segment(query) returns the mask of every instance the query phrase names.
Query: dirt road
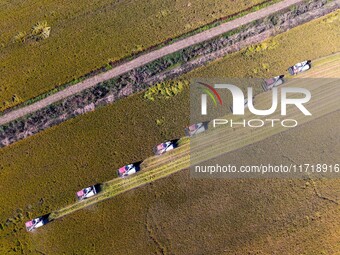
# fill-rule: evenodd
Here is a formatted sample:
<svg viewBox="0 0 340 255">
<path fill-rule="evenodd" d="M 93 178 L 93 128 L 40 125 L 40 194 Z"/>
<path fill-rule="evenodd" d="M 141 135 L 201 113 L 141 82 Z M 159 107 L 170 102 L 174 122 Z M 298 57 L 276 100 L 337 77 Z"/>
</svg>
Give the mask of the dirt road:
<svg viewBox="0 0 340 255">
<path fill-rule="evenodd" d="M 67 88 L 33 104 L 27 106 L 10 112 L 0 117 L 0 125 L 3 125 L 7 123 L 43 108 L 51 104 L 66 98 L 72 95 L 94 86 L 99 83 L 125 73 L 162 57 L 188 47 L 202 42 L 208 40 L 256 20 L 263 18 L 297 3 L 302 2 L 302 0 L 285 0 L 280 2 L 226 23 L 220 25 L 200 33 L 184 39 L 162 48 L 142 55 L 128 62 L 122 64 L 104 73 L 99 74 Z"/>
</svg>

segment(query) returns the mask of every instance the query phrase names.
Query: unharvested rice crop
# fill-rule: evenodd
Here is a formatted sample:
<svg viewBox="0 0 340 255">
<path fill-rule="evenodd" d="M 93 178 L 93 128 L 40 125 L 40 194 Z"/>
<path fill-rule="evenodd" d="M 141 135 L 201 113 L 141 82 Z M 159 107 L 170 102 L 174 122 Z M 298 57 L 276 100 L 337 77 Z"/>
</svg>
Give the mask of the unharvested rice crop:
<svg viewBox="0 0 340 255">
<path fill-rule="evenodd" d="M 330 202 L 324 201 L 316 196 L 312 184 L 307 181 L 208 181 L 197 181 L 190 179 L 186 171 L 78 212 L 50 224 L 33 234 L 26 233 L 23 224 L 27 219 L 53 211 L 75 201 L 75 192 L 84 187 L 109 180 L 115 177 L 117 168 L 128 163 L 142 160 L 152 154 L 152 147 L 159 142 L 183 136 L 183 129 L 189 122 L 189 90 L 184 90 L 177 95 L 166 100 L 160 98 L 153 101 L 143 99 L 143 93 L 121 100 L 114 104 L 74 119 L 0 150 L 0 243 L 0 253 L 33 253 L 44 252 L 48 254 L 94 254 L 105 248 L 102 253 L 129 254 L 174 251 L 178 253 L 236 253 L 243 254 L 248 251 L 260 250 L 265 254 L 288 248 L 291 255 L 317 250 L 319 254 L 336 251 L 338 247 L 338 209 Z M 256 74 L 270 76 L 284 73 L 288 65 L 308 58 L 312 59 L 338 51 L 340 47 L 338 39 L 339 27 L 336 19 L 330 22 L 329 16 L 294 29 L 273 39 L 279 42 L 275 50 L 256 52 L 250 57 L 243 53 L 247 50 L 229 56 L 186 75 L 185 79 L 200 76 L 253 76 L 252 68 L 258 68 L 258 63 L 269 64 L 268 70 L 261 70 Z M 326 123 L 339 119 L 338 113 L 320 120 L 320 124 L 297 133 L 302 134 L 301 145 L 312 132 L 320 134 L 312 144 L 322 144 L 322 148 L 327 148 L 337 130 L 328 130 Z M 323 181 L 319 186 L 331 196 L 339 189 L 338 182 Z M 296 137 L 292 134 L 286 139 L 278 137 L 275 143 L 264 143 L 261 148 L 275 152 L 275 147 L 269 147 L 284 141 L 295 141 Z M 241 155 L 253 155 L 260 147 L 252 147 L 230 154 L 230 159 L 236 159 Z M 294 251 L 299 236 L 305 241 Z M 329 38 L 328 43 L 320 42 L 321 38 Z M 90 230 L 94 235 L 82 235 Z M 282 155 L 277 151 L 278 163 Z M 312 155 L 319 153 L 316 146 Z M 294 48 L 291 42 L 299 42 Z M 192 239 L 201 240 L 196 244 Z M 157 120 L 162 120 L 162 124 L 158 124 Z M 133 246 L 129 240 L 135 240 Z M 299 141 L 292 144 L 298 146 Z M 301 41 L 304 37 L 309 39 Z M 316 239 L 320 242 L 310 241 Z"/>
<path fill-rule="evenodd" d="M 134 0 L 124 1 L 97 0 L 93 1 L 86 0 L 82 1 L 72 0 L 65 3 L 59 0 L 51 0 L 25 1 L 18 0 L 14 1 L 0 1 L 0 109 L 7 108 L 32 98 L 99 68 L 125 57 L 181 35 L 223 17 L 240 12 L 265 1 L 266 0 L 241 0 L 236 2 L 231 0 L 217 1 L 207 1 L 201 0 L 189 1 L 185 0 L 171 1 L 147 0 L 138 1 Z M 38 30 L 40 36 L 44 36 L 45 40 L 34 41 L 25 39 L 32 31 L 32 26 L 46 23 L 45 31 Z M 13 100 L 13 96 L 20 98 L 20 102 Z"/>
</svg>

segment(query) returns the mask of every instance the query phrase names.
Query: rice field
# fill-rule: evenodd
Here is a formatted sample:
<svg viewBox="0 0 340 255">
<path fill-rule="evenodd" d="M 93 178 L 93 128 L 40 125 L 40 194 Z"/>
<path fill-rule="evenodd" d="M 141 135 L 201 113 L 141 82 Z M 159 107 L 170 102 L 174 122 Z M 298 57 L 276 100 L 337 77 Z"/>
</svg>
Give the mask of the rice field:
<svg viewBox="0 0 340 255">
<path fill-rule="evenodd" d="M 199 0 L 195 1 L 182 0 L 174 1 L 145 0 L 139 1 L 134 0 L 122 1 L 99 0 L 93 1 L 86 0 L 81 2 L 74 0 L 68 1 L 67 4 L 59 0 L 48 0 L 28 1 L 16 0 L 14 1 L 0 1 L 0 68 L 1 72 L 0 85 L 0 109 L 4 109 L 37 96 L 54 88 L 78 78 L 92 71 L 123 58 L 184 34 L 224 17 L 238 13 L 266 1 L 264 0 L 241 0 L 236 3 L 232 0 L 210 1 Z M 32 27 L 39 22 L 50 28 L 48 39 L 40 40 L 30 39 Z"/>
<path fill-rule="evenodd" d="M 226 124 L 217 129 L 213 128 L 211 123 L 209 130 L 198 136 L 190 139 L 183 137 L 178 142 L 179 147 L 161 156 L 155 156 L 145 159 L 141 165 L 141 172 L 136 175 L 126 179 L 116 178 L 101 185 L 102 188 L 100 194 L 79 203 L 74 203 L 66 207 L 51 213 L 50 219 L 57 219 L 69 214 L 125 192 L 166 177 L 181 170 L 189 168 L 190 165 L 200 165 L 204 162 L 214 161 L 210 164 L 212 165 L 220 159 L 224 165 L 223 157 L 228 153 L 263 140 L 281 132 L 287 131 L 287 128 L 276 124 L 273 128 L 268 124 L 260 129 L 235 127 L 230 129 Z M 313 63 L 313 69 L 308 72 L 299 75 L 299 79 L 294 79 L 286 80 L 285 87 L 298 87 L 308 89 L 313 96 L 311 101 L 306 106 L 309 111 L 313 113 L 312 116 L 305 116 L 297 109 L 289 109 L 289 117 L 297 121 L 300 125 L 339 110 L 338 98 L 340 95 L 340 89 L 337 89 L 336 79 L 330 77 L 339 77 L 340 69 L 340 54 L 335 54 L 320 61 L 316 59 Z M 260 109 L 266 109 L 271 101 L 271 93 L 261 93 L 256 98 L 256 107 Z M 262 155 L 261 160 L 262 164 L 271 164 L 271 155 Z M 246 175 L 240 175 L 239 178 L 254 177 L 259 177 L 262 175 L 251 174 Z M 280 119 L 281 115 L 277 112 L 269 117 L 275 119 Z M 248 113 L 243 117 L 246 119 L 252 119 L 252 114 Z M 340 164 L 335 160 L 330 160 L 327 164 Z M 320 79 L 309 79 L 316 76 Z M 323 161 L 317 161 L 313 164 L 318 164 Z M 233 118 L 235 122 L 241 120 Z M 314 173 L 310 177 L 316 178 Z M 328 174 L 328 178 L 335 175 Z M 291 150 L 291 154 L 297 153 Z M 298 177 L 297 172 L 293 176 Z M 235 165 L 241 163 L 236 161 Z M 210 178 L 209 174 L 204 176 Z M 226 116 L 227 119 L 232 116 Z"/>
<path fill-rule="evenodd" d="M 50 254 L 68 253 L 81 254 L 172 254 L 307 254 L 334 254 L 339 248 L 339 208 L 338 204 L 322 199 L 315 192 L 315 187 L 323 195 L 339 201 L 340 195 L 339 180 L 331 180 L 314 181 L 308 180 L 278 180 L 272 179 L 266 180 L 194 179 L 189 176 L 189 172 L 185 170 L 166 178 L 81 210 L 57 220 L 33 233 L 28 234 L 27 239 L 33 251 L 37 250 Z M 270 156 L 272 164 L 287 164 L 291 162 L 285 156 L 298 161 L 302 160 L 310 162 L 324 151 L 328 154 L 322 160 L 328 160 L 339 155 L 333 148 L 340 147 L 333 137 L 339 133 L 339 112 L 317 120 L 302 128 L 298 128 L 256 144 L 228 154 L 223 158 L 228 162 L 242 162 L 242 164 L 258 164 L 263 162 L 262 154 Z M 310 146 L 308 155 L 298 155 L 293 153 L 304 149 Z"/>
<path fill-rule="evenodd" d="M 0 252 L 35 254 L 39 251 L 51 254 L 90 254 L 115 250 L 115 254 L 136 254 L 137 250 L 149 254 L 158 252 L 182 254 L 187 251 L 196 254 L 200 252 L 211 253 L 214 246 L 217 254 L 258 250 L 265 254 L 288 246 L 291 255 L 304 250 L 297 251 L 290 245 L 299 242 L 294 237 L 301 233 L 307 241 L 304 247 L 307 252 L 315 250 L 331 253 L 332 249 L 336 249 L 338 225 L 336 214 L 338 209 L 316 197 L 313 189 L 303 181 L 292 182 L 288 181 L 217 181 L 196 181 L 189 178 L 188 172 L 184 171 L 167 178 L 65 217 L 31 235 L 25 232 L 23 224 L 27 219 L 53 211 L 75 201 L 75 192 L 83 187 L 113 179 L 117 168 L 128 163 L 140 161 L 153 154 L 151 148 L 160 141 L 177 138 L 183 135 L 183 129 L 189 122 L 189 90 L 184 90 L 177 95 L 166 100 L 145 100 L 142 93 L 119 101 L 114 104 L 69 121 L 0 150 L 0 188 L 2 192 L 0 199 Z M 340 47 L 337 37 L 339 33 L 339 20 L 332 14 L 324 18 L 314 21 L 274 38 L 280 44 L 272 51 L 258 51 L 250 56 L 241 51 L 189 74 L 184 78 L 214 76 L 254 76 L 252 69 L 256 67 L 256 62 L 269 64 L 268 70 L 259 70 L 269 77 L 285 71 L 288 65 L 308 58 L 313 59 L 339 51 Z M 312 142 L 316 145 L 322 139 L 322 147 L 326 149 L 332 139 L 330 130 L 323 129 L 328 135 Z M 320 187 L 331 193 L 339 189 L 338 182 L 323 182 Z M 237 159 L 239 155 L 250 155 L 258 148 L 250 147 L 229 156 Z M 340 118 L 334 114 L 320 121 L 327 124 Z M 315 129 L 300 131 L 307 135 L 321 130 L 321 126 L 315 123 Z M 318 229 L 321 246 L 311 241 Z M 238 238 L 226 234 L 218 237 L 212 233 L 239 233 Z M 81 233 L 90 229 L 96 234 L 87 236 Z M 119 233 L 124 239 L 112 238 L 112 233 Z M 185 243 L 183 237 L 190 234 L 194 236 Z M 262 148 L 270 150 L 270 143 L 264 143 Z M 320 43 L 322 38 L 329 38 L 328 44 Z M 291 43 L 299 40 L 299 45 L 293 48 Z M 81 243 L 71 238 L 82 236 Z M 235 68 L 235 63 L 249 68 Z M 295 139 L 292 133 L 288 141 Z M 304 41 L 298 39 L 304 37 L 309 39 Z M 312 155 L 319 153 L 316 148 Z M 261 240 L 261 235 L 269 238 Z M 198 226 L 196 233 L 191 231 Z M 279 162 L 281 155 L 276 155 Z M 246 212 L 239 216 L 239 211 Z M 190 223 L 190 218 L 196 219 Z M 130 240 L 135 240 L 132 246 Z"/>
</svg>

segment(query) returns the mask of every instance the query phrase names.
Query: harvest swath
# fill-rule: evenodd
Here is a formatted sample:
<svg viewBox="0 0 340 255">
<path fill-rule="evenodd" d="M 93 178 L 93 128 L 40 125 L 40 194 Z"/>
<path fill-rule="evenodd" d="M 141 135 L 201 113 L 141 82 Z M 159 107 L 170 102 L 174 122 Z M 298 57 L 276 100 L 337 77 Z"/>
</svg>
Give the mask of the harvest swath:
<svg viewBox="0 0 340 255">
<path fill-rule="evenodd" d="M 147 159 L 142 165 L 142 169 L 140 173 L 125 179 L 117 179 L 104 183 L 103 188 L 103 192 L 94 197 L 84 201 L 56 211 L 51 214 L 51 219 L 56 219 L 93 204 L 154 181 L 189 167 L 206 161 L 215 157 L 265 139 L 271 136 L 287 130 L 287 129 L 281 126 L 276 126 L 273 128 L 268 126 L 260 129 L 242 128 L 231 129 L 221 128 L 210 130 L 196 138 L 190 143 L 188 138 L 183 138 L 180 141 L 180 147 L 164 155 Z M 340 95 L 340 88 L 335 86 L 338 81 L 332 78 L 340 77 L 340 53 L 313 62 L 314 68 L 310 71 L 299 76 L 306 79 L 292 79 L 283 86 L 300 87 L 307 88 L 317 100 L 307 104 L 309 110 L 313 113 L 313 117 L 302 115 L 299 110 L 293 109 L 290 113 L 290 118 L 296 119 L 301 125 L 315 119 L 339 110 L 340 106 L 338 102 Z M 261 102 L 256 106 L 262 109 L 266 109 L 271 98 L 270 91 L 257 96 L 256 101 Z M 280 115 L 276 113 L 270 118 L 275 119 L 280 119 Z M 307 78 L 319 77 L 317 79 L 307 79 Z M 190 145 L 193 147 L 190 151 Z M 218 142 L 218 146 L 214 145 Z"/>
</svg>

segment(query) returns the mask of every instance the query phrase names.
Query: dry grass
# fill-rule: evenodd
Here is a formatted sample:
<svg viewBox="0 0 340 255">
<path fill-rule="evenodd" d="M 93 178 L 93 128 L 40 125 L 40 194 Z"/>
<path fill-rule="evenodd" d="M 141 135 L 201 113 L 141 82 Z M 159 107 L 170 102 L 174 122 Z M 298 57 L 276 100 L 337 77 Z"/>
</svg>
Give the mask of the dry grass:
<svg viewBox="0 0 340 255">
<path fill-rule="evenodd" d="M 188 124 L 189 95 L 186 89 L 180 94 L 167 100 L 156 100 L 152 102 L 143 99 L 143 94 L 136 95 L 67 122 L 13 145 L 0 150 L 0 188 L 2 192 L 0 199 L 0 222 L 5 228 L 0 227 L 0 254 L 15 248 L 36 253 L 35 249 L 52 254 L 72 253 L 77 254 L 89 254 L 93 251 L 120 254 L 135 254 L 138 250 L 150 255 L 160 248 L 180 254 L 186 251 L 193 253 L 221 253 L 225 249 L 242 249 L 255 250 L 254 245 L 259 249 L 275 250 L 275 242 L 268 244 L 267 236 L 276 234 L 275 239 L 278 244 L 289 249 L 293 255 L 298 241 L 291 234 L 288 240 L 282 237 L 295 231 L 306 231 L 310 236 L 318 230 L 323 244 L 327 241 L 327 232 L 332 234 L 329 245 L 317 247 L 316 242 L 300 245 L 307 253 L 313 249 L 329 251 L 334 248 L 334 228 L 316 218 L 308 228 L 302 219 L 314 217 L 317 211 L 325 215 L 329 204 L 316 197 L 311 189 L 301 189 L 305 182 L 253 181 L 197 181 L 190 179 L 186 171 L 76 213 L 45 227 L 33 234 L 26 233 L 22 226 L 25 220 L 54 210 L 71 203 L 75 200 L 74 192 L 83 187 L 113 179 L 117 168 L 127 163 L 142 160 L 152 154 L 151 148 L 160 141 L 183 136 L 183 127 Z M 249 71 L 260 63 L 269 63 L 270 69 L 265 73 L 269 76 L 284 72 L 288 64 L 308 58 L 313 59 L 340 49 L 337 37 L 339 26 L 333 23 L 315 21 L 281 35 L 278 46 L 275 50 L 256 53 L 250 59 L 242 53 L 234 54 L 191 73 L 186 77 L 242 75 L 241 70 L 248 76 L 253 73 Z M 240 160 L 240 156 L 253 155 L 257 148 L 251 147 L 230 155 L 230 159 Z M 308 40 L 303 41 L 293 50 L 290 43 L 308 35 Z M 332 140 L 320 137 L 322 147 L 326 148 Z M 336 217 L 327 216 L 330 224 L 339 225 Z M 272 142 L 264 143 L 263 148 L 275 152 L 275 148 L 271 149 Z M 164 118 L 166 125 L 157 126 L 156 120 Z M 320 38 L 330 38 L 328 43 L 319 43 Z M 251 68 L 235 70 L 235 66 L 246 66 Z M 90 229 L 94 235 L 80 235 Z M 321 126 L 316 124 L 319 133 L 328 133 L 320 131 Z M 13 222 L 4 226 L 8 218 Z M 112 235 L 117 232 L 122 239 Z M 334 190 L 339 187 L 335 181 Z M 81 236 L 81 242 L 74 240 Z M 20 212 L 25 217 L 19 218 Z M 327 181 L 323 186 L 328 188 Z M 285 141 L 295 141 L 291 138 Z M 315 151 L 313 156 L 320 152 Z"/>
<path fill-rule="evenodd" d="M 17 104 L 10 99 L 16 94 L 25 101 L 41 94 L 103 66 L 111 61 L 115 61 L 127 56 L 188 32 L 223 17 L 234 14 L 265 1 L 263 0 L 241 0 L 236 3 L 232 0 L 216 1 L 206 1 L 202 0 L 190 1 L 185 0 L 173 1 L 146 0 L 138 1 L 134 0 L 124 1 L 97 0 L 93 1 L 86 0 L 81 2 L 74 0 L 68 1 L 67 5 L 60 1 L 51 0 L 43 1 L 9 1 L 1 4 L 0 17 L 1 21 L 0 28 L 0 68 L 1 72 L 0 93 L 0 108 L 11 106 Z M 35 42 L 25 42 L 25 32 L 29 33 L 32 25 L 45 19 L 52 29 L 49 38 L 43 41 Z M 13 43 L 13 37 L 17 41 L 23 43 Z M 38 31 L 41 35 L 41 25 Z"/>
</svg>

